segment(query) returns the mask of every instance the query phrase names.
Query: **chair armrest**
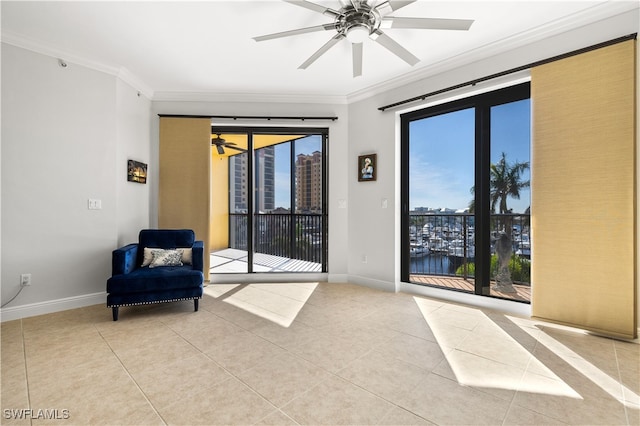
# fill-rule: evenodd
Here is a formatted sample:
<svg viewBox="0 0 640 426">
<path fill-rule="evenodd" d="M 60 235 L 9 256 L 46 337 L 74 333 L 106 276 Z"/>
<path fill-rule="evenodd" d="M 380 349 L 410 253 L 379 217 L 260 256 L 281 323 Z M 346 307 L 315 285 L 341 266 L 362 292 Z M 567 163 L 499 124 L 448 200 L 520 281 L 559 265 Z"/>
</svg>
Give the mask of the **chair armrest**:
<svg viewBox="0 0 640 426">
<path fill-rule="evenodd" d="M 204 245 L 203 241 L 195 241 L 192 247 L 192 266 L 194 270 L 198 270 L 202 272 L 204 271 Z"/>
<path fill-rule="evenodd" d="M 137 268 L 137 259 L 138 243 L 133 243 L 117 249 L 112 252 L 112 275 L 128 274 Z"/>
</svg>

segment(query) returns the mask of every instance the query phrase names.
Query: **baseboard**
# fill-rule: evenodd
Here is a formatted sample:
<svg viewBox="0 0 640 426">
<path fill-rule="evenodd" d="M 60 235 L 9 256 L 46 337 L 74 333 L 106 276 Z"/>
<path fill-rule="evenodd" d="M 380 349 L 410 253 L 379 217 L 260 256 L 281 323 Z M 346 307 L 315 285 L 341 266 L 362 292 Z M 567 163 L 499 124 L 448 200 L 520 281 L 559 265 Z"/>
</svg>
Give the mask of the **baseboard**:
<svg viewBox="0 0 640 426">
<path fill-rule="evenodd" d="M 528 318 L 531 317 L 531 305 L 529 304 L 494 298 L 447 290 L 426 286 L 401 282 L 399 285 L 399 291 L 411 294 L 421 295 L 447 301 L 483 308 L 495 310 L 503 312 Z"/>
<path fill-rule="evenodd" d="M 51 313 L 72 309 L 84 307 L 99 304 L 106 304 L 106 292 L 95 293 L 83 295 L 41 302 L 11 307 L 7 307 L 0 309 L 0 322 L 2 322 L 24 318 Z"/>
<path fill-rule="evenodd" d="M 329 274 L 328 277 L 328 282 L 333 283 L 347 283 L 349 279 L 349 275 L 347 274 Z"/>
<path fill-rule="evenodd" d="M 348 282 L 351 283 L 383 291 L 392 292 L 396 291 L 395 283 L 356 275 L 348 275 Z"/>
</svg>

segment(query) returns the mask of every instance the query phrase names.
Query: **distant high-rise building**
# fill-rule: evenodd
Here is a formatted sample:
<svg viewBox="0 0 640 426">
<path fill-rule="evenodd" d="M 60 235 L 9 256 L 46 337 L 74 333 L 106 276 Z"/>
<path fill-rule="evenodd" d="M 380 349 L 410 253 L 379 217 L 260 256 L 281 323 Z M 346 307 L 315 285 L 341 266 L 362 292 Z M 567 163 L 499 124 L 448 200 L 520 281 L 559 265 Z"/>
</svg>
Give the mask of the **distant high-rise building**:
<svg viewBox="0 0 640 426">
<path fill-rule="evenodd" d="M 255 150 L 254 176 L 255 186 L 255 198 L 254 203 L 258 212 L 269 212 L 275 209 L 275 146 L 268 146 Z"/>
<path fill-rule="evenodd" d="M 275 147 L 269 146 L 255 150 L 254 165 L 254 180 L 255 184 L 254 203 L 256 211 L 263 212 L 267 212 L 275 209 Z M 237 154 L 229 158 L 230 194 L 230 207 L 231 211 L 240 213 L 249 211 L 248 200 L 248 153 Z"/>
<path fill-rule="evenodd" d="M 231 213 L 244 213 L 248 212 L 247 183 L 248 157 L 248 153 L 243 153 L 229 157 L 229 177 L 230 181 L 229 190 L 229 205 Z"/>
<path fill-rule="evenodd" d="M 316 151 L 309 155 L 299 154 L 296 160 L 296 212 L 311 212 L 316 213 L 322 211 L 322 152 Z"/>
</svg>

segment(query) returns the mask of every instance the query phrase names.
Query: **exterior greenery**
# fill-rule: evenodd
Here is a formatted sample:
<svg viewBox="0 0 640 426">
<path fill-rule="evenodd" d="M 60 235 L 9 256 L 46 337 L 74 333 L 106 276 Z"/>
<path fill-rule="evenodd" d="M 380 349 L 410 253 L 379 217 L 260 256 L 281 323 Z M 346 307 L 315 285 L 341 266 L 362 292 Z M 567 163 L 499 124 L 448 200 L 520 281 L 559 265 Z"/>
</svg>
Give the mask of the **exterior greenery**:
<svg viewBox="0 0 640 426">
<path fill-rule="evenodd" d="M 530 260 L 516 255 L 512 253 L 509 265 L 509 269 L 511 273 L 512 279 L 514 282 L 525 283 L 530 283 L 530 274 L 531 264 Z M 498 273 L 498 257 L 494 253 L 491 257 L 490 275 L 493 277 Z M 467 263 L 467 276 L 475 276 L 475 263 Z M 464 265 L 461 265 L 456 269 L 455 274 L 459 276 L 464 276 Z"/>
</svg>

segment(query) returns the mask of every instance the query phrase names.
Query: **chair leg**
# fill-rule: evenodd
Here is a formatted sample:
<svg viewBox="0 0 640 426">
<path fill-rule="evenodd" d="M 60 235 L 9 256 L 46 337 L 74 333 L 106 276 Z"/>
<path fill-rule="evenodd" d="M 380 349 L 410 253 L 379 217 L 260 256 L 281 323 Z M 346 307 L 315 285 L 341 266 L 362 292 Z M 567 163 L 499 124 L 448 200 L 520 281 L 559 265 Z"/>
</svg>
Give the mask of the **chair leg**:
<svg viewBox="0 0 640 426">
<path fill-rule="evenodd" d="M 117 321 L 118 319 L 119 307 L 115 306 L 113 308 L 112 306 L 113 321 Z"/>
<path fill-rule="evenodd" d="M 194 311 L 196 312 L 198 311 L 199 303 L 199 299 L 195 298 L 197 299 L 194 299 Z"/>
</svg>

